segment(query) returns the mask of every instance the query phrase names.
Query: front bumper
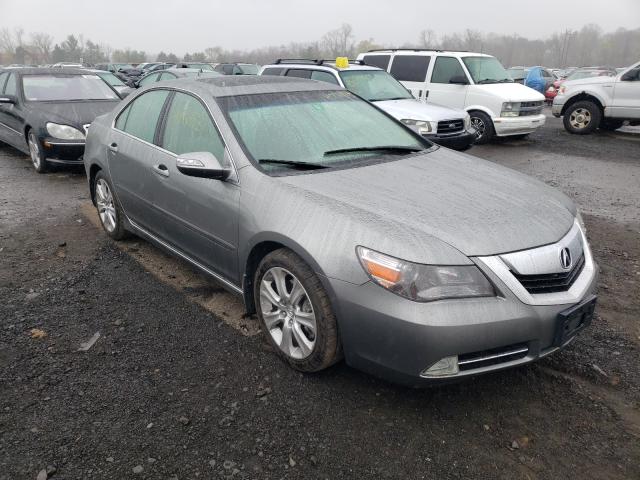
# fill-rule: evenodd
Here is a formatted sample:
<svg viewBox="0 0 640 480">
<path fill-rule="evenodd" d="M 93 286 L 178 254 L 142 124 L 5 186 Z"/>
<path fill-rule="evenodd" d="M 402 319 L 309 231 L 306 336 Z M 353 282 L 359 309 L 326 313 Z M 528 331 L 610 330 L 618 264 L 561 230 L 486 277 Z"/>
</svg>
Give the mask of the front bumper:
<svg viewBox="0 0 640 480">
<path fill-rule="evenodd" d="M 518 135 L 531 133 L 545 124 L 546 118 L 544 114 L 540 113 L 541 114 L 518 117 L 498 117 L 493 119 L 495 131 L 497 136 L 501 136 Z"/>
<path fill-rule="evenodd" d="M 552 106 L 552 115 L 557 118 L 562 116 L 562 110 L 564 106 L 564 98 L 558 95 L 554 98 Z"/>
<path fill-rule="evenodd" d="M 435 143 L 445 147 L 457 150 L 465 150 L 471 146 L 475 141 L 476 137 L 476 133 L 474 129 L 464 130 L 457 134 L 451 135 L 440 135 L 436 134 L 430 135 L 424 135 L 425 138 Z"/>
<path fill-rule="evenodd" d="M 574 337 L 568 338 L 561 346 L 556 343 L 559 313 L 593 295 L 597 284 L 597 273 L 593 274 L 580 301 L 573 304 L 551 305 L 528 305 L 520 301 L 499 278 L 489 270 L 483 269 L 500 293 L 498 297 L 438 301 L 427 303 L 413 302 L 400 297 L 370 282 L 359 286 L 333 279 L 327 279 L 336 295 L 334 301 L 340 322 L 340 329 L 346 362 L 351 366 L 394 382 L 412 386 L 421 386 L 458 379 L 530 363 L 554 352 L 570 343 Z M 443 358 L 451 356 L 471 357 L 478 352 L 497 352 L 511 346 L 525 347 L 526 353 L 514 359 L 506 356 L 504 361 L 461 370 L 458 374 L 439 378 L 423 378 L 420 373 Z"/>
<path fill-rule="evenodd" d="M 45 137 L 42 141 L 44 152 L 47 162 L 71 165 L 79 165 L 83 164 L 83 158 L 85 146 L 85 141 L 72 141 L 62 140 L 50 137 Z"/>
</svg>

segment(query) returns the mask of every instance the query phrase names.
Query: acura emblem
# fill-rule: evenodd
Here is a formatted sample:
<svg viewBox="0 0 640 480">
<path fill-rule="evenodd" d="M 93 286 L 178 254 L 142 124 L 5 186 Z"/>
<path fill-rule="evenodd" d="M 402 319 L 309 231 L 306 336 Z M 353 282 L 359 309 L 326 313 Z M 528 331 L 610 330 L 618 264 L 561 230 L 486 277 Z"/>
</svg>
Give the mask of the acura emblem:
<svg viewBox="0 0 640 480">
<path fill-rule="evenodd" d="M 571 267 L 572 263 L 571 253 L 569 249 L 565 247 L 561 250 L 560 255 L 560 262 L 563 269 L 568 269 Z"/>
</svg>

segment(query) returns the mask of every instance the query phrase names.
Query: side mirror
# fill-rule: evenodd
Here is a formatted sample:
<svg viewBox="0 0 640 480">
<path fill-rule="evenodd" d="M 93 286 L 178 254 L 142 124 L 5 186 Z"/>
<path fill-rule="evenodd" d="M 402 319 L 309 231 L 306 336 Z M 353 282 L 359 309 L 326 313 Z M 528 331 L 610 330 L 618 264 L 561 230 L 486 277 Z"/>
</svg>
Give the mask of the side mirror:
<svg viewBox="0 0 640 480">
<path fill-rule="evenodd" d="M 176 167 L 184 175 L 202 178 L 206 178 L 220 180 L 225 180 L 231 172 L 230 169 L 222 167 L 219 160 L 210 152 L 193 152 L 180 155 L 176 160 Z"/>
<path fill-rule="evenodd" d="M 0 97 L 0 104 L 15 104 L 17 100 L 15 96 L 11 95 L 3 95 L 1 96 Z"/>
<path fill-rule="evenodd" d="M 450 78 L 449 83 L 449 84 L 468 85 L 469 83 L 467 78 L 463 75 L 457 75 Z"/>
</svg>

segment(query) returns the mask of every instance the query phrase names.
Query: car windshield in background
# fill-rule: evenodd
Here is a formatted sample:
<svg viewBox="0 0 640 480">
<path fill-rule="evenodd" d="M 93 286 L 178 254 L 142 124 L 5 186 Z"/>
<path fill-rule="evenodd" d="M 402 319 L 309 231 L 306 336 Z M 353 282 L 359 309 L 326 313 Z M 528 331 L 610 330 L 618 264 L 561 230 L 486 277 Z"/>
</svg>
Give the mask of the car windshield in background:
<svg viewBox="0 0 640 480">
<path fill-rule="evenodd" d="M 426 149 L 424 144 L 402 126 L 372 106 L 346 91 L 313 91 L 277 94 L 247 95 L 220 98 L 220 103 L 238 134 L 249 156 L 267 172 L 321 169 L 336 166 L 354 166 L 371 158 L 385 155 L 402 156 Z"/>
<path fill-rule="evenodd" d="M 513 69 L 508 69 L 507 72 L 512 79 L 522 79 L 526 78 L 528 71 L 522 68 L 511 68 Z"/>
<path fill-rule="evenodd" d="M 98 75 L 45 74 L 47 75 L 23 75 L 23 89 L 26 100 L 31 101 L 73 101 L 96 100 L 116 100 L 120 98 L 115 93 Z"/>
<path fill-rule="evenodd" d="M 114 86 L 122 87 L 126 86 L 119 78 L 112 73 L 110 72 L 105 72 L 107 71 L 96 74 L 99 76 L 109 84 L 109 85 Z"/>
<path fill-rule="evenodd" d="M 346 70 L 339 73 L 347 89 L 353 92 L 369 101 L 378 101 L 404 99 L 412 99 L 413 97 L 407 89 L 389 74 L 387 72 L 379 70 L 354 70 L 350 71 Z"/>
<path fill-rule="evenodd" d="M 476 57 L 468 56 L 462 58 L 464 63 L 472 77 L 473 81 L 477 84 L 496 83 L 510 83 L 514 81 L 499 61 L 493 57 Z"/>
<path fill-rule="evenodd" d="M 255 75 L 259 74 L 259 67 L 256 65 L 238 65 L 238 66 L 244 74 Z"/>
</svg>

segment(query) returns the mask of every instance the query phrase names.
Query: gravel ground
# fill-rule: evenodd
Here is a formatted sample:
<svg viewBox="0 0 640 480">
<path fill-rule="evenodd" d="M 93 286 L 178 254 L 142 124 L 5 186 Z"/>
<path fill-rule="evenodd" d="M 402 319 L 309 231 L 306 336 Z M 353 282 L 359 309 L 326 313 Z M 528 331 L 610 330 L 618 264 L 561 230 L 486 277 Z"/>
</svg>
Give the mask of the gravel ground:
<svg viewBox="0 0 640 480">
<path fill-rule="evenodd" d="M 620 132 L 583 137 L 566 135 L 554 118 L 543 129 L 524 141 L 503 141 L 473 149 L 469 152 L 533 175 L 564 190 L 582 206 L 594 253 L 601 267 L 600 304 L 593 325 L 566 350 L 536 364 L 443 387 L 414 391 L 386 383 L 340 365 L 318 375 L 301 375 L 289 369 L 273 355 L 248 318 L 242 323 L 238 304 L 208 280 L 138 239 L 115 245 L 95 228 L 86 214 L 86 188 L 83 172 L 62 170 L 43 176 L 34 174 L 23 154 L 0 146 L 0 480 L 52 478 L 56 479 L 333 478 L 623 479 L 640 478 L 640 334 L 638 325 L 640 289 L 640 163 L 639 134 Z M 100 336 L 87 352 L 78 349 L 98 332 Z"/>
</svg>

